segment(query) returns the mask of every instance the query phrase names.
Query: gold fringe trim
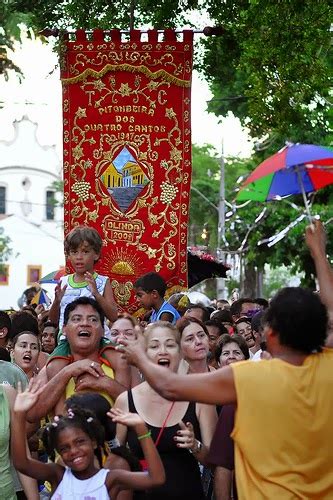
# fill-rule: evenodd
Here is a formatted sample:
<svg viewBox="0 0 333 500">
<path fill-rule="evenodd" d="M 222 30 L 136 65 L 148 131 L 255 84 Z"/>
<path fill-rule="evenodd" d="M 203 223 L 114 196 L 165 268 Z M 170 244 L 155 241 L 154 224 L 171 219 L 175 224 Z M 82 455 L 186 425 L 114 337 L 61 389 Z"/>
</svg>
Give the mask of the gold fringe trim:
<svg viewBox="0 0 333 500">
<path fill-rule="evenodd" d="M 155 72 L 150 71 L 147 67 L 142 65 L 138 66 L 134 66 L 127 64 L 115 65 L 107 64 L 102 70 L 96 71 L 90 68 L 85 69 L 82 73 L 74 77 L 61 79 L 64 84 L 73 84 L 86 79 L 89 75 L 95 78 L 100 78 L 104 76 L 107 72 L 112 71 L 120 71 L 139 72 L 144 74 L 148 77 L 154 80 L 159 78 L 163 78 L 165 80 L 178 86 L 185 87 L 190 87 L 191 81 L 187 80 L 183 80 L 176 77 L 164 70 L 159 70 Z"/>
</svg>

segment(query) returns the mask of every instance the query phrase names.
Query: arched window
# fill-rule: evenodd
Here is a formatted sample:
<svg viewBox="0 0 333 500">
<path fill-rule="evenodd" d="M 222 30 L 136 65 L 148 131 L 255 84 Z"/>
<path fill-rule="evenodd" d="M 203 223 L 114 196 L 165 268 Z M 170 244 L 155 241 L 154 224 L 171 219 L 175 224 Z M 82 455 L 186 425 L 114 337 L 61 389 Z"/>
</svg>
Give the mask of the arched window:
<svg viewBox="0 0 333 500">
<path fill-rule="evenodd" d="M 6 212 L 6 187 L 2 186 L 0 186 L 0 214 L 5 214 Z"/>
<path fill-rule="evenodd" d="M 55 195 L 54 191 L 48 191 L 50 190 L 46 191 L 46 219 L 49 220 L 54 220 L 55 216 L 55 205 L 56 201 L 55 199 Z"/>
</svg>

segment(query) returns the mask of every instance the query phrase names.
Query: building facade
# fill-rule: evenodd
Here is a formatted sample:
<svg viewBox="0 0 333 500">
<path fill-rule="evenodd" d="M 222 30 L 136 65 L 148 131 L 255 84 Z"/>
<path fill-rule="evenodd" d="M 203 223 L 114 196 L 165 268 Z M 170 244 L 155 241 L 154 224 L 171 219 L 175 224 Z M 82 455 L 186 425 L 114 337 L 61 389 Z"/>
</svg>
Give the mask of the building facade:
<svg viewBox="0 0 333 500">
<path fill-rule="evenodd" d="M 14 129 L 13 140 L 0 142 L 0 236 L 7 236 L 10 240 L 9 246 L 12 251 L 10 256 L 0 270 L 0 309 L 17 308 L 19 299 L 26 288 L 36 282 L 44 275 L 64 265 L 63 244 L 63 210 L 60 203 L 61 199 L 58 190 L 61 183 L 62 167 L 61 162 L 54 145 L 48 146 L 42 145 L 38 142 L 37 133 L 38 125 L 32 121 L 26 115 L 19 121 L 13 123 Z M 48 290 L 52 294 L 53 286 Z"/>
</svg>

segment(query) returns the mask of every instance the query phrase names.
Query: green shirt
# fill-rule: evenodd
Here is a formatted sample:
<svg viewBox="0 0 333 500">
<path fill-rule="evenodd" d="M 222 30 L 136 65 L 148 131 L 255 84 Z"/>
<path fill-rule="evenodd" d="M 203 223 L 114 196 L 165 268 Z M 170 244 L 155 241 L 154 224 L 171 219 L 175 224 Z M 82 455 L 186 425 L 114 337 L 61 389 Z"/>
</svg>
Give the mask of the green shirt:
<svg viewBox="0 0 333 500">
<path fill-rule="evenodd" d="M 28 378 L 22 369 L 13 363 L 2 360 L 0 360 L 0 384 L 6 384 L 11 386 L 15 389 L 17 389 L 19 380 L 22 386 L 22 391 L 26 388 L 29 382 Z"/>
<path fill-rule="evenodd" d="M 0 486 L 0 499 L 15 500 L 16 496 L 13 483 L 10 466 L 9 450 L 10 432 L 10 415 L 9 402 L 4 389 L 0 384 L 0 479 L 1 477 Z M 11 363 L 5 362 L 9 364 Z"/>
</svg>

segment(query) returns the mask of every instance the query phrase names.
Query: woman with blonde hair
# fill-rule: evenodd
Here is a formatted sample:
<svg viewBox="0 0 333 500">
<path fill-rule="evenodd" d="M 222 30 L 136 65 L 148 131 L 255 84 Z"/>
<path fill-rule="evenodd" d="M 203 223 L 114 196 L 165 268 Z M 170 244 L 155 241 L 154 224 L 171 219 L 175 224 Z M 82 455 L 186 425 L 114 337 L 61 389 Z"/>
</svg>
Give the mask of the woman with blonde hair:
<svg viewBox="0 0 333 500">
<path fill-rule="evenodd" d="M 116 400 L 115 407 L 124 410 L 138 413 L 146 423 L 161 457 L 166 473 L 166 481 L 164 485 L 148 492 L 141 498 L 152 500 L 179 500 L 187 498 L 194 500 L 204 500 L 204 495 L 202 487 L 198 462 L 204 462 L 207 455 L 217 419 L 215 407 L 209 405 L 185 402 L 171 402 L 162 397 L 146 382 L 143 382 L 126 393 L 122 393 Z M 159 321 L 148 326 L 143 334 L 146 353 L 150 360 L 165 369 L 177 372 L 180 359 L 180 334 L 176 327 L 167 322 Z M 142 459 L 139 443 L 133 432 L 127 430 L 125 426 L 117 425 L 117 438 L 122 445 L 127 441 L 132 452 Z"/>
</svg>

